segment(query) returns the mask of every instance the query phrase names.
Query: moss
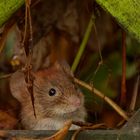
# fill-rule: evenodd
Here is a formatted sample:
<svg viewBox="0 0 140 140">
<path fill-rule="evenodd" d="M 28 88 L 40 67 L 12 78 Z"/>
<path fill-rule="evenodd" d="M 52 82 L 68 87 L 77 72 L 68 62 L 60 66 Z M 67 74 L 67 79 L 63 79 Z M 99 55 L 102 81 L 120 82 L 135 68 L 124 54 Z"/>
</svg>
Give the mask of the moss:
<svg viewBox="0 0 140 140">
<path fill-rule="evenodd" d="M 13 13 L 21 7 L 22 4 L 23 6 L 24 0 L 0 0 L 0 27 L 10 18 Z"/>
<path fill-rule="evenodd" d="M 139 42 L 140 40 L 140 0 L 96 0 L 101 6 L 102 7 L 108 11 L 124 28 L 125 29 L 129 32 L 131 36 L 134 36 Z"/>
</svg>

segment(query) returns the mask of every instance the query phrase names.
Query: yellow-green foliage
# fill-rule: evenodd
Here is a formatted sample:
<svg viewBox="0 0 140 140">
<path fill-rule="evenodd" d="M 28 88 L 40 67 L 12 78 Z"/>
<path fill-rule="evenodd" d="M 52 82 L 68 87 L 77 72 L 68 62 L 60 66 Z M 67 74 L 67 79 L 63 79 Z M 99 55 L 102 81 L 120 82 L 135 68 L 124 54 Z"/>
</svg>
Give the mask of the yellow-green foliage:
<svg viewBox="0 0 140 140">
<path fill-rule="evenodd" d="M 98 3 L 105 9 L 114 17 L 115 17 L 120 24 L 123 25 L 124 28 L 133 36 L 138 40 L 140 41 L 140 0 L 96 0 L 97 2 Z"/>
<path fill-rule="evenodd" d="M 0 27 L 5 23 L 16 10 L 18 10 L 19 6 L 20 8 L 21 6 L 24 2 L 24 0 L 0 0 Z"/>
</svg>

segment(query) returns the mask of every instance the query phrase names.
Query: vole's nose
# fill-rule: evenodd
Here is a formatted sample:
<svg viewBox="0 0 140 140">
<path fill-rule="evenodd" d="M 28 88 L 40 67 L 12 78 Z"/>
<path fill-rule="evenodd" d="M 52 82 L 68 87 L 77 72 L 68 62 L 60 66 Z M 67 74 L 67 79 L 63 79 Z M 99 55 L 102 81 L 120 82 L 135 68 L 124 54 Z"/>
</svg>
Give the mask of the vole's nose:
<svg viewBox="0 0 140 140">
<path fill-rule="evenodd" d="M 77 96 L 73 96 L 69 98 L 70 105 L 71 104 L 75 106 L 78 107 L 81 105 L 81 101 L 80 98 L 76 97 Z"/>
</svg>

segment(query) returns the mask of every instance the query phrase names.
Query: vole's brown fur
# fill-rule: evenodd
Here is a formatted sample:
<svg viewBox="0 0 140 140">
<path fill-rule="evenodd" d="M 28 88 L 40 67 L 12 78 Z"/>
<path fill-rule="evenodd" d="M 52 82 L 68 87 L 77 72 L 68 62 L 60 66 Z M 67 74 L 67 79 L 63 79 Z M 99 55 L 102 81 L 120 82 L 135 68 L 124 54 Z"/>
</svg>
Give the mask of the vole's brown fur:
<svg viewBox="0 0 140 140">
<path fill-rule="evenodd" d="M 10 81 L 10 86 L 12 94 L 21 104 L 22 105 L 21 116 L 22 122 L 24 126 L 26 129 L 43 130 L 54 130 L 59 129 L 64 126 L 65 122 L 70 119 L 74 120 L 75 121 L 84 121 L 86 114 L 86 112 L 84 106 L 84 99 L 82 94 L 75 84 L 74 84 L 72 79 L 73 76 L 68 65 L 64 63 L 64 64 L 60 65 L 57 61 L 53 66 L 45 70 L 42 70 L 33 74 L 35 78 L 33 86 L 34 91 L 35 105 L 35 109 L 37 118 L 35 118 L 31 101 L 30 94 L 27 89 L 27 85 L 25 81 L 24 75 L 23 73 L 19 71 L 13 74 Z M 49 92 L 51 88 L 55 89 L 56 93 L 54 96 L 49 96 Z M 74 129 L 77 127 L 73 125 L 70 129 Z"/>
</svg>

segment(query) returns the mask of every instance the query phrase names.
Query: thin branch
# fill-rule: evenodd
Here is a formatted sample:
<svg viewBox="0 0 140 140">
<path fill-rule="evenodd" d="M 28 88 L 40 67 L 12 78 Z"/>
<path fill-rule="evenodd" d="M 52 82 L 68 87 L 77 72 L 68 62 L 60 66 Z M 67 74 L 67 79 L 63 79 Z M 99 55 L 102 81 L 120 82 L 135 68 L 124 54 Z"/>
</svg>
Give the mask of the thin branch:
<svg viewBox="0 0 140 140">
<path fill-rule="evenodd" d="M 131 101 L 129 109 L 131 110 L 129 111 L 134 111 L 135 109 L 136 102 L 138 93 L 139 83 L 140 76 L 138 75 L 137 79 L 134 86 L 134 91 L 133 92 Z"/>
<path fill-rule="evenodd" d="M 86 122 L 76 121 L 72 121 L 72 124 L 82 127 L 85 126 L 93 126 L 93 123 Z"/>
<path fill-rule="evenodd" d="M 6 79 L 10 77 L 12 74 L 11 72 L 10 74 L 8 74 L 0 76 L 0 81 L 2 79 Z"/>
<path fill-rule="evenodd" d="M 99 52 L 100 60 L 101 62 L 99 63 L 103 63 L 103 59 L 101 51 L 101 47 L 100 42 L 98 36 L 97 28 L 96 27 L 94 22 L 93 25 L 94 29 L 97 42 L 98 47 L 97 45 Z"/>
<path fill-rule="evenodd" d="M 93 23 L 93 17 L 92 15 L 88 24 L 87 29 L 81 44 L 80 46 L 77 54 L 71 68 L 71 69 L 74 73 L 78 65 L 82 55 L 84 51 L 88 40 L 92 29 Z"/>
<path fill-rule="evenodd" d="M 101 98 L 105 101 L 115 110 L 116 110 L 117 113 L 121 115 L 119 116 L 121 116 L 126 120 L 128 121 L 129 118 L 124 110 L 123 110 L 113 101 L 108 97 L 106 96 L 98 90 L 95 88 L 80 80 L 76 78 L 74 78 L 75 83 L 79 84 L 79 85 L 84 87 L 91 91 L 93 93 Z"/>
<path fill-rule="evenodd" d="M 82 127 L 75 131 L 73 135 L 72 136 L 71 140 L 76 140 L 77 135 L 82 131 L 85 130 L 93 130 L 99 128 L 105 127 L 105 125 L 103 124 L 97 124 L 90 126 L 86 126 Z"/>
<path fill-rule="evenodd" d="M 95 73 L 97 72 L 100 67 L 103 63 L 103 59 L 101 49 L 100 41 L 99 41 L 97 29 L 95 23 L 93 23 L 93 25 L 94 29 L 97 42 L 97 46 L 99 51 L 100 61 L 98 64 L 98 66 Z"/>
<path fill-rule="evenodd" d="M 24 32 L 23 37 L 22 44 L 24 47 L 24 45 L 26 38 L 27 33 L 28 19 L 28 10 L 26 2 L 25 5 L 26 3 L 25 8 L 25 19 Z"/>
<path fill-rule="evenodd" d="M 34 102 L 34 98 L 33 87 L 34 78 L 31 72 L 32 68 L 31 61 L 32 61 L 33 47 L 33 35 L 32 26 L 31 11 L 30 13 L 31 9 L 30 8 L 31 4 L 31 0 L 25 0 L 25 8 L 26 6 L 25 13 L 25 25 L 23 38 L 22 43 L 23 46 L 26 54 L 26 61 L 24 75 L 25 73 L 25 80 L 27 84 L 27 87 L 31 97 L 31 100 L 34 113 L 35 118 L 36 118 L 36 114 Z M 29 34 L 27 33 L 27 29 L 29 29 Z"/>
<path fill-rule="evenodd" d="M 126 103 L 126 35 L 124 31 L 122 31 L 122 74 L 121 89 L 121 97 L 120 102 L 121 106 L 124 106 Z"/>
<path fill-rule="evenodd" d="M 100 42 L 98 36 L 97 28 L 96 27 L 94 22 L 93 25 L 94 29 L 97 42 L 97 48 L 98 46 L 100 60 L 96 69 L 94 73 L 95 74 L 96 74 L 103 63 L 103 59 L 102 55 Z"/>
</svg>

